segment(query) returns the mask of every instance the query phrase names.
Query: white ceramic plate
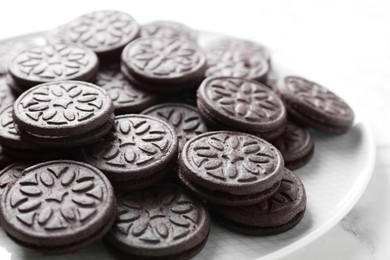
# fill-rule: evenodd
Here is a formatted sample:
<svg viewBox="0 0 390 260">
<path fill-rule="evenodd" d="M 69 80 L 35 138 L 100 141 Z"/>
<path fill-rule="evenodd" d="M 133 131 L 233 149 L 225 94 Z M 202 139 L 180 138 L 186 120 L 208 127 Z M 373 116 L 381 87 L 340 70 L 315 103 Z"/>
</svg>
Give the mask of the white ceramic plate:
<svg viewBox="0 0 390 260">
<path fill-rule="evenodd" d="M 375 143 L 366 121 L 360 117 L 359 111 L 354 108 L 356 115 L 355 124 L 346 135 L 338 136 L 330 136 L 315 132 L 315 155 L 309 164 L 295 172 L 302 180 L 306 188 L 308 201 L 306 213 L 300 224 L 288 232 L 278 235 L 266 237 L 250 237 L 233 233 L 213 222 L 211 233 L 205 248 L 194 259 L 241 259 L 276 259 L 287 255 L 303 247 L 323 234 L 341 220 L 353 207 L 364 191 L 371 177 L 375 161 Z M 9 239 L 1 229 L 0 234 L 0 259 L 40 259 L 41 257 L 19 246 Z M 52 259 L 91 259 L 96 260 L 113 258 L 105 250 L 102 242 L 97 242 L 92 246 L 76 254 L 54 257 Z M 291 73 L 292 63 L 274 54 L 272 58 L 274 69 L 281 75 Z M 201 42 L 203 43 L 218 36 L 211 34 L 201 34 Z"/>
</svg>

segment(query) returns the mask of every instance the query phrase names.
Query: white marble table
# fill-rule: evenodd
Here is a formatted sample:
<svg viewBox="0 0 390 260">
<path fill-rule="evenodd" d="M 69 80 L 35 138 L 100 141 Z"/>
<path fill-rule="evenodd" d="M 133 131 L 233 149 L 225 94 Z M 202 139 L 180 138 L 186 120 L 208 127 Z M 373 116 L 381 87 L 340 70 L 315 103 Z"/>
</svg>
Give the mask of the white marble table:
<svg viewBox="0 0 390 260">
<path fill-rule="evenodd" d="M 285 258 L 286 260 L 305 259 L 390 259 L 390 118 L 390 5 L 385 1 L 339 1 L 335 0 L 319 1 L 293 1 L 289 0 L 261 1 L 142 1 L 101 1 L 85 2 L 70 0 L 60 4 L 56 1 L 11 1 L 2 5 L 0 12 L 0 37 L 4 38 L 19 34 L 49 29 L 82 13 L 97 9 L 124 9 L 141 22 L 145 22 L 157 19 L 166 19 L 180 21 L 188 25 L 201 30 L 214 31 L 255 40 L 270 46 L 272 50 L 294 62 L 294 70 L 324 85 L 329 86 L 356 106 L 363 107 L 372 127 L 377 144 L 377 162 L 372 179 L 365 193 L 350 213 L 337 225 L 323 236 L 306 247 Z"/>
</svg>

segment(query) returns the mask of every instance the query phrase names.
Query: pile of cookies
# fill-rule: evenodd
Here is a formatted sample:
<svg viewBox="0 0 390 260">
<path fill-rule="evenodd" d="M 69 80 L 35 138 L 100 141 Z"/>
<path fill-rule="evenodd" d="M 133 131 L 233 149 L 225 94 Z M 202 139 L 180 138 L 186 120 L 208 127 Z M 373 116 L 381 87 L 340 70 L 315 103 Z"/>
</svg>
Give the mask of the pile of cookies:
<svg viewBox="0 0 390 260">
<path fill-rule="evenodd" d="M 314 142 L 310 128 L 330 134 L 342 134 L 348 131 L 354 120 L 354 113 L 347 103 L 325 87 L 301 77 L 291 76 L 271 81 L 271 55 L 263 45 L 245 40 L 223 37 L 200 45 L 198 32 L 176 22 L 158 21 L 142 25 L 129 15 L 118 11 L 97 11 L 83 15 L 51 32 L 18 37 L 0 43 L 0 221 L 2 227 L 16 243 L 44 254 L 63 254 L 77 251 L 100 239 L 114 256 L 120 259 L 189 259 L 205 246 L 211 227 L 210 217 L 233 232 L 261 236 L 277 234 L 291 229 L 303 219 L 306 207 L 306 195 L 304 185 L 292 171 L 308 163 L 314 154 Z"/>
</svg>

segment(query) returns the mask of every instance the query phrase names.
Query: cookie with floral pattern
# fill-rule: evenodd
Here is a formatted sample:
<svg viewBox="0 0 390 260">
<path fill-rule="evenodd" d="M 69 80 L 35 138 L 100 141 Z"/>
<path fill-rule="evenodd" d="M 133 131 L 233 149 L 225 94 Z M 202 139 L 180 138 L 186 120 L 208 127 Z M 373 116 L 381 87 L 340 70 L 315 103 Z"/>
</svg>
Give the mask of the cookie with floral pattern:
<svg viewBox="0 0 390 260">
<path fill-rule="evenodd" d="M 142 25 L 141 30 L 141 37 L 156 37 L 180 39 L 184 39 L 195 40 L 195 32 L 183 24 L 177 22 L 169 21 L 155 21 L 150 23 Z"/>
<path fill-rule="evenodd" d="M 14 56 L 9 66 L 9 73 L 15 81 L 19 88 L 26 89 L 42 83 L 63 80 L 72 80 L 93 81 L 97 73 L 99 62 L 95 53 L 89 49 L 84 47 L 70 44 L 58 43 L 39 46 L 35 46 L 24 50 Z"/>
<path fill-rule="evenodd" d="M 206 66 L 206 60 L 204 55 L 198 46 L 193 41 L 181 39 L 153 37 L 136 39 L 126 46 L 122 53 L 122 63 L 130 74 L 141 81 L 144 81 L 161 85 L 185 85 L 194 82 L 198 82 L 203 79 Z"/>
<path fill-rule="evenodd" d="M 289 116 L 294 120 L 302 124 L 316 129 L 322 131 L 333 134 L 343 134 L 352 126 L 354 119 L 354 113 L 351 107 L 344 100 L 328 89 L 312 81 L 310 81 L 301 77 L 291 76 L 287 76 L 279 85 L 278 91 L 286 106 Z"/>
<path fill-rule="evenodd" d="M 105 90 L 93 84 L 80 81 L 58 81 L 41 84 L 26 91 L 14 102 L 13 117 L 15 122 L 21 130 L 34 134 L 44 136 L 52 136 L 59 137 L 79 135 L 88 132 L 101 126 L 106 122 L 113 113 L 114 109 L 112 102 Z"/>
<path fill-rule="evenodd" d="M 217 222 L 234 231 L 248 235 L 257 235 L 261 236 L 278 234 L 289 230 L 296 226 L 301 221 L 304 216 L 307 202 L 305 188 L 302 182 L 296 175 L 286 168 L 284 172 L 280 187 L 271 197 L 264 201 L 253 205 L 242 207 L 231 207 L 216 205 L 211 206 L 212 215 Z"/>
<path fill-rule="evenodd" d="M 66 42 L 83 46 L 94 51 L 100 57 L 109 58 L 115 57 L 119 58 L 120 53 L 125 46 L 127 44 L 139 36 L 140 26 L 134 18 L 128 14 L 123 12 L 112 10 L 101 10 L 85 14 L 64 25 L 60 33 L 60 37 Z"/>
<path fill-rule="evenodd" d="M 72 252 L 82 249 L 102 237 L 108 232 L 116 217 L 115 197 L 112 186 L 103 173 L 90 165 L 74 161 L 49 161 L 28 168 L 22 172 L 23 176 L 17 179 L 13 184 L 6 187 L 0 201 L 1 208 L 0 215 L 2 226 L 9 236 L 16 242 L 24 246 L 45 254 L 59 254 Z"/>
<path fill-rule="evenodd" d="M 217 130 L 227 130 L 244 131 L 268 140 L 271 140 L 282 134 L 286 123 L 286 110 L 282 101 L 274 92 L 264 85 L 255 81 L 242 78 L 230 77 L 212 77 L 204 80 L 198 90 L 198 94 L 197 105 L 202 116 L 211 127 Z"/>
<path fill-rule="evenodd" d="M 108 248 L 113 254 L 121 259 L 168 259 L 189 259 L 198 253 L 204 246 L 207 240 L 210 229 L 210 222 L 208 214 L 201 202 L 184 193 L 177 187 L 160 184 L 141 191 L 122 193 L 117 194 L 118 210 L 118 217 L 113 227 L 105 239 L 105 243 Z"/>
<path fill-rule="evenodd" d="M 101 141 L 82 147 L 82 157 L 84 161 L 96 167 L 104 172 L 112 182 L 116 189 L 127 190 L 141 189 L 150 186 L 163 178 L 171 171 L 177 160 L 178 146 L 178 139 L 175 131 L 171 125 L 157 118 L 144 115 L 128 114 L 115 117 L 114 126 L 109 134 L 104 137 Z"/>
<path fill-rule="evenodd" d="M 223 205 L 237 206 L 253 204 L 264 200 L 271 196 L 278 189 L 283 173 L 284 165 L 284 161 L 279 151 L 272 145 L 263 139 L 249 134 L 237 132 L 225 131 L 216 131 L 202 134 L 189 140 L 184 146 L 179 161 L 179 177 L 185 186 L 200 197 L 210 202 Z"/>
</svg>

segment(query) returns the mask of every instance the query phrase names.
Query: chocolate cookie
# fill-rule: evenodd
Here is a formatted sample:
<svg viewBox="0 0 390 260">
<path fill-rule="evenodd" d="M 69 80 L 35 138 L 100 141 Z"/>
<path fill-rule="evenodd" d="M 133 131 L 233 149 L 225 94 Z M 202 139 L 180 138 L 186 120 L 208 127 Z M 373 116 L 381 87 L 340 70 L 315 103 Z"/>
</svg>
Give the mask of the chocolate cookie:
<svg viewBox="0 0 390 260">
<path fill-rule="evenodd" d="M 9 67 L 9 72 L 20 88 L 26 89 L 41 83 L 49 82 L 59 80 L 75 80 L 92 81 L 96 76 L 99 64 L 98 59 L 95 53 L 88 49 L 80 46 L 59 43 L 57 44 L 50 44 L 42 46 L 35 46 L 18 53 L 12 60 Z"/>
<path fill-rule="evenodd" d="M 279 137 L 271 142 L 281 153 L 284 159 L 286 168 L 293 170 L 301 167 L 308 163 L 311 159 L 314 152 L 314 141 L 309 130 L 296 124 L 292 122 L 288 122 L 285 129 L 284 133 Z"/>
<path fill-rule="evenodd" d="M 106 136 L 103 141 L 82 147 L 82 152 L 84 161 L 93 165 L 103 171 L 110 179 L 115 187 L 121 189 L 140 189 L 144 187 L 152 185 L 164 177 L 176 162 L 177 157 L 178 143 L 175 131 L 169 124 L 159 119 L 150 116 L 129 114 L 129 115 L 116 116 L 113 131 Z"/>
<path fill-rule="evenodd" d="M 144 90 L 134 87 L 121 71 L 119 66 L 112 64 L 113 65 L 103 67 L 98 71 L 97 77 L 96 84 L 106 90 L 113 102 L 116 115 L 121 114 L 137 113 L 157 103 L 159 99 L 158 96 L 152 94 Z"/>
<path fill-rule="evenodd" d="M 291 76 L 284 78 L 284 79 L 279 89 L 280 94 L 286 106 L 289 116 L 294 120 L 304 125 L 309 126 L 318 130 L 334 134 L 342 134 L 348 131 L 354 120 L 354 113 L 350 106 L 342 99 L 335 94 L 324 87 L 316 83 L 300 77 Z"/>
<path fill-rule="evenodd" d="M 37 149 L 40 147 L 22 139 L 19 131 L 16 126 L 14 122 L 13 116 L 13 104 L 9 104 L 3 108 L 0 112 L 0 144 L 17 149 Z"/>
<path fill-rule="evenodd" d="M 284 232 L 291 229 L 301 221 L 304 215 L 306 207 L 306 196 L 305 189 L 300 179 L 289 170 L 285 169 L 284 175 L 282 179 L 280 187 L 274 195 L 265 201 L 254 205 L 242 207 L 231 207 L 216 205 L 212 206 L 212 216 L 220 223 L 230 229 L 237 232 L 249 235 L 272 235 Z"/>
<path fill-rule="evenodd" d="M 201 118 L 196 108 L 192 106 L 187 105 L 178 103 L 164 103 L 162 104 L 156 105 L 145 110 L 141 113 L 143 114 L 155 117 L 163 120 L 171 124 L 175 128 L 176 132 L 179 142 L 179 152 L 181 151 L 185 143 L 192 138 L 200 134 L 207 132 L 207 127 Z"/>
<path fill-rule="evenodd" d="M 283 132 L 286 121 L 286 111 L 284 106 L 278 95 L 259 82 L 240 78 L 228 77 L 213 77 L 204 80 L 198 90 L 198 96 L 197 103 L 201 115 L 211 127 L 220 130 L 225 130 L 229 129 L 234 130 L 244 131 L 268 140 L 274 139 Z"/>
<path fill-rule="evenodd" d="M 27 142 L 33 144 L 37 146 L 48 148 L 58 148 L 58 149 L 66 147 L 66 148 L 82 146 L 83 145 L 94 143 L 102 139 L 106 135 L 110 132 L 113 126 L 115 117 L 113 113 L 107 120 L 104 124 L 90 131 L 85 133 L 68 136 L 48 136 L 38 135 L 23 131 L 18 130 L 23 142 Z"/>
<path fill-rule="evenodd" d="M 271 196 L 278 188 L 283 174 L 284 162 L 280 153 L 274 146 L 262 139 L 252 135 L 237 132 L 221 131 L 205 133 L 193 138 L 185 144 L 181 154 L 180 163 L 180 177 L 185 185 L 200 197 L 214 203 L 234 206 L 247 205 L 262 201 Z"/>
<path fill-rule="evenodd" d="M 221 38 L 205 46 L 204 50 L 207 61 L 207 69 L 205 73 L 206 77 L 221 76 L 234 77 L 238 77 L 255 80 L 263 82 L 266 80 L 269 69 L 269 62 L 270 56 L 267 50 L 263 46 L 249 41 L 230 38 Z"/>
<path fill-rule="evenodd" d="M 0 41 L 0 76 L 5 76 L 7 73 L 9 64 L 13 57 L 21 51 L 30 47 L 41 45 L 45 45 L 47 42 L 45 36 L 44 38 L 44 33 L 34 33 L 11 38 L 4 40 Z"/>
<path fill-rule="evenodd" d="M 160 84 L 171 84 L 175 85 L 182 84 L 188 84 L 191 82 L 198 82 L 203 79 L 206 64 L 206 60 L 199 48 L 193 41 L 187 40 L 180 40 L 169 38 L 148 37 L 150 38 L 141 38 L 134 41 L 127 45 L 122 53 L 122 63 L 133 77 L 143 81 Z"/>
<path fill-rule="evenodd" d="M 98 55 L 102 57 L 115 56 L 119 57 L 120 53 L 125 45 L 139 36 L 140 27 L 133 17 L 126 13 L 118 11 L 104 10 L 85 14 L 77 18 L 73 21 L 63 26 L 60 35 L 62 39 L 66 42 L 77 44 L 93 50 Z"/>
<path fill-rule="evenodd" d="M 104 124 L 114 111 L 113 105 L 105 90 L 93 84 L 79 81 L 56 81 L 56 82 L 41 84 L 24 92 L 15 102 L 14 106 L 13 115 L 15 122 L 21 130 L 37 135 L 50 136 L 71 136 L 83 134 Z"/>
<path fill-rule="evenodd" d="M 3 228 L 12 239 L 23 246 L 36 250 L 44 254 L 54 254 L 69 253 L 84 248 L 105 235 L 109 230 L 116 217 L 115 199 L 112 187 L 107 178 L 97 169 L 89 165 L 74 161 L 50 161 L 30 167 L 23 172 L 23 176 L 10 185 L 6 187 L 1 198 L 0 218 Z"/>
<path fill-rule="evenodd" d="M 113 227 L 105 239 L 105 243 L 113 254 L 121 259 L 189 259 L 198 253 L 206 243 L 210 229 L 210 222 L 208 214 L 202 204 L 198 201 L 193 199 L 175 187 L 159 185 L 142 191 L 123 193 L 117 194 L 118 208 L 118 217 Z"/>
<path fill-rule="evenodd" d="M 141 26 L 141 37 L 152 37 L 169 38 L 189 40 L 195 40 L 195 32 L 183 24 L 171 21 L 155 21 Z"/>
<path fill-rule="evenodd" d="M 22 176 L 22 171 L 29 167 L 32 164 L 25 162 L 17 162 L 11 164 L 4 168 L 0 171 L 0 198 L 2 194 L 7 185 Z"/>
</svg>

